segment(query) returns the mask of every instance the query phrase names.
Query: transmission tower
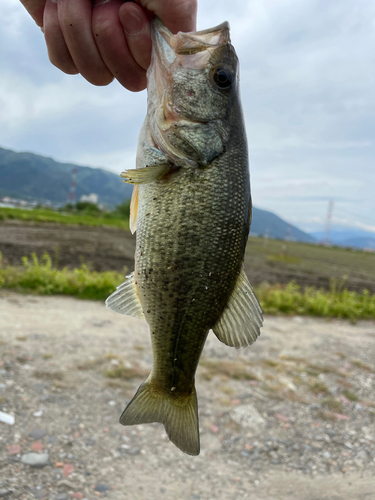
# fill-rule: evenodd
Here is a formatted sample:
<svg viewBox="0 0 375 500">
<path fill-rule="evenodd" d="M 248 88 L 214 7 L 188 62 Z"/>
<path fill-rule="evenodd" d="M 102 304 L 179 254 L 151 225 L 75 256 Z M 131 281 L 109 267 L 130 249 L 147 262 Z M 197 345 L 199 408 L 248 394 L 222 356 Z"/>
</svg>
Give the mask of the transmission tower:
<svg viewBox="0 0 375 500">
<path fill-rule="evenodd" d="M 323 244 L 329 246 L 332 244 L 331 239 L 331 223 L 333 211 L 334 201 L 330 199 L 328 210 L 327 217 L 325 225 L 324 233 L 321 240 L 321 244 Z"/>
<path fill-rule="evenodd" d="M 77 168 L 75 167 L 72 172 L 72 179 L 70 189 L 68 195 L 67 202 L 72 204 L 76 204 L 76 184 Z"/>
</svg>

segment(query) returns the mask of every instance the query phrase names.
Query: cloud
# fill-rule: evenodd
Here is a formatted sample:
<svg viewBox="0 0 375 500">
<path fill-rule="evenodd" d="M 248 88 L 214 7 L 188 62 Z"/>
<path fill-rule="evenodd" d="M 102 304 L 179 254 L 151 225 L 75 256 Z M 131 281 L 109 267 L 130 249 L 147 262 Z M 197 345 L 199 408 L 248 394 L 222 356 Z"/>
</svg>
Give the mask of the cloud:
<svg viewBox="0 0 375 500">
<path fill-rule="evenodd" d="M 375 50 L 375 3 L 371 0 L 328 2 L 324 0 L 231 0 L 229 9 L 226 0 L 199 3 L 198 28 L 203 29 L 228 20 L 231 26 L 231 36 L 240 60 L 241 70 L 241 92 L 249 144 L 252 192 L 255 205 L 272 211 L 305 229 L 324 223 L 329 201 L 334 199 L 334 216 L 355 227 L 375 227 L 374 169 L 375 147 Z M 72 161 L 119 170 L 134 160 L 138 133 L 146 111 L 146 94 L 131 94 L 115 83 L 105 88 L 94 88 L 79 76 L 65 76 L 48 62 L 42 34 L 20 4 L 11 0 L 2 0 L 0 6 L 2 29 L 0 33 L 0 64 L 2 71 L 0 82 L 0 142 L 2 147 L 32 151 L 64 161 Z"/>
</svg>

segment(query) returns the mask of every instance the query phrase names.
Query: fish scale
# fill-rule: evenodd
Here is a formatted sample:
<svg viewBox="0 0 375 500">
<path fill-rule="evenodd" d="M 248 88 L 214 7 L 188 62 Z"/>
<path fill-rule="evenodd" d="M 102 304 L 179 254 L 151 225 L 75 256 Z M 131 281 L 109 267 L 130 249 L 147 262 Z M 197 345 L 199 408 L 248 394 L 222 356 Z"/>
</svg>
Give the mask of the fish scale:
<svg viewBox="0 0 375 500">
<path fill-rule="evenodd" d="M 236 168 L 225 153 L 210 168 L 184 172 L 168 183 L 140 186 L 139 203 L 142 208 L 138 215 L 136 254 L 136 280 L 144 313 L 152 333 L 154 365 L 151 377 L 154 382 L 165 387 L 176 387 L 184 393 L 193 387 L 195 370 L 209 329 L 214 325 L 221 313 L 233 288 L 241 266 L 249 228 L 249 194 L 247 178 L 248 174 L 247 166 L 243 164 L 241 172 L 229 180 L 225 169 Z M 175 350 L 180 350 L 177 363 L 173 363 Z M 220 184 L 224 187 L 219 193 L 214 192 Z"/>
</svg>

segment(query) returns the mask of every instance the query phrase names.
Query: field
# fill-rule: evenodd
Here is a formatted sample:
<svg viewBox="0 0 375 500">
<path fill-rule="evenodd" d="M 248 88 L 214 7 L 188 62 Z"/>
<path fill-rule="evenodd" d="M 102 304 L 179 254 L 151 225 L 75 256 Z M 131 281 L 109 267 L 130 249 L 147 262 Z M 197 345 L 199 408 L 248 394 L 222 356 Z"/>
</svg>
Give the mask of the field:
<svg viewBox="0 0 375 500">
<path fill-rule="evenodd" d="M 36 220 L 40 214 L 25 210 L 13 211 L 13 217 L 15 212 L 31 220 L 18 220 L 8 216 L 0 221 L 0 250 L 3 255 L 3 264 L 19 265 L 23 256 L 30 256 L 34 251 L 40 259 L 45 251 L 50 254 L 55 265 L 60 268 L 67 266 L 71 268 L 79 267 L 84 262 L 94 270 L 99 271 L 113 270 L 123 272 L 125 266 L 130 272 L 133 268 L 135 237 L 126 229 L 128 222 L 125 218 L 104 219 L 100 216 L 96 217 L 87 215 L 63 215 L 50 211 L 43 214 L 45 221 Z M 245 256 L 245 269 L 253 285 L 258 285 L 265 282 L 271 285 L 278 284 L 286 285 L 292 281 L 304 288 L 312 286 L 329 290 L 333 279 L 337 285 L 352 291 L 361 292 L 366 289 L 375 294 L 375 254 L 337 248 L 330 248 L 302 243 L 288 242 L 285 250 L 284 241 L 250 237 Z M 65 218 L 65 222 L 69 221 L 72 223 L 59 223 L 57 218 Z"/>
</svg>

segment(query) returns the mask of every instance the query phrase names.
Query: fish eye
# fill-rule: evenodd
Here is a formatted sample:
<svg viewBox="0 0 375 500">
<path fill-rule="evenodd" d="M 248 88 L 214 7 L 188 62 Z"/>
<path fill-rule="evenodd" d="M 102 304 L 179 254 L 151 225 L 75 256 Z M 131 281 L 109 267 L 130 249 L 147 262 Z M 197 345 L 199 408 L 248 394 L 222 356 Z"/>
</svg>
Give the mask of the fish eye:
<svg viewBox="0 0 375 500">
<path fill-rule="evenodd" d="M 218 67 L 214 70 L 213 75 L 213 79 L 216 86 L 221 90 L 229 90 L 232 85 L 233 80 L 233 76 L 231 72 L 227 69 L 222 67 Z"/>
</svg>

